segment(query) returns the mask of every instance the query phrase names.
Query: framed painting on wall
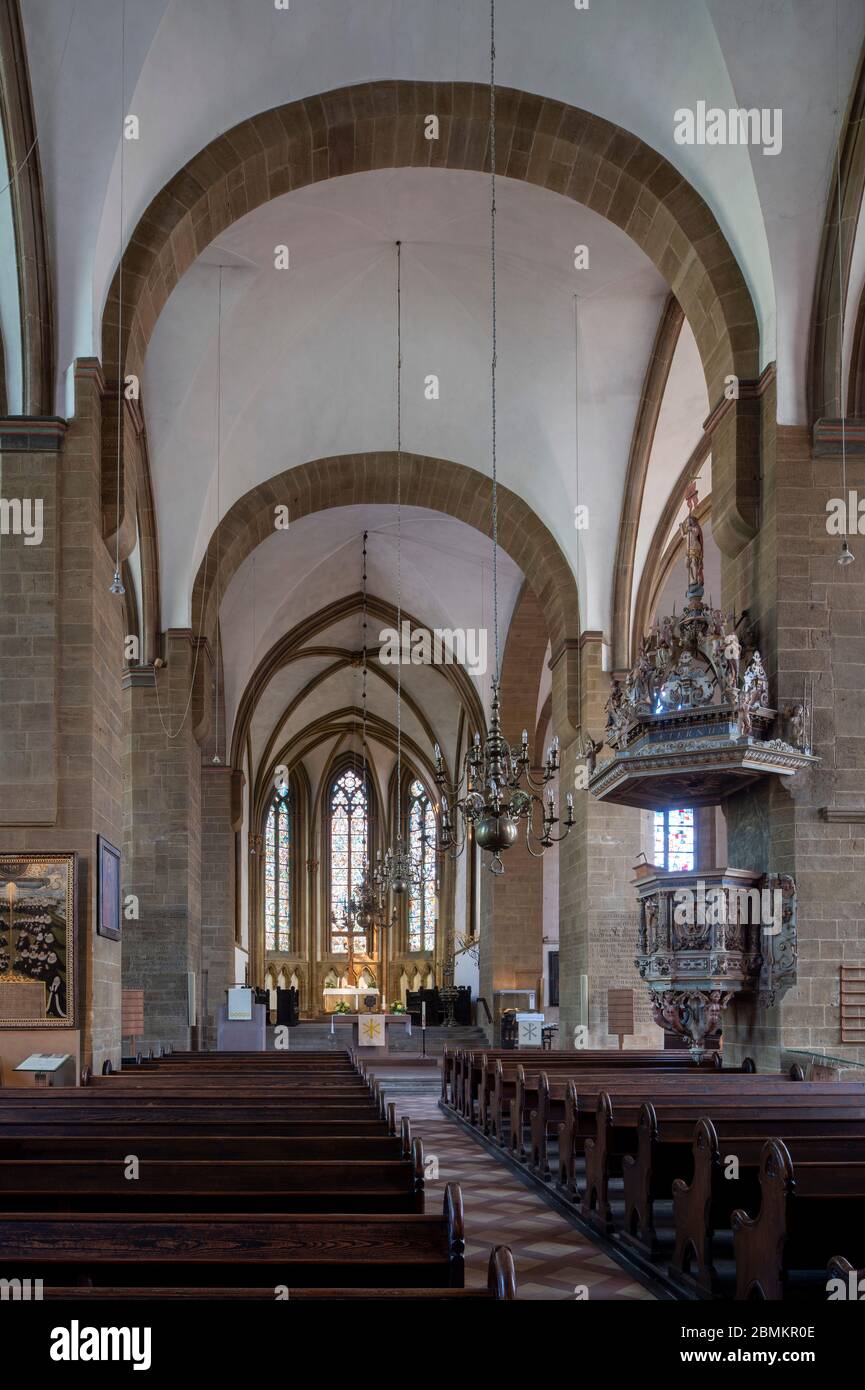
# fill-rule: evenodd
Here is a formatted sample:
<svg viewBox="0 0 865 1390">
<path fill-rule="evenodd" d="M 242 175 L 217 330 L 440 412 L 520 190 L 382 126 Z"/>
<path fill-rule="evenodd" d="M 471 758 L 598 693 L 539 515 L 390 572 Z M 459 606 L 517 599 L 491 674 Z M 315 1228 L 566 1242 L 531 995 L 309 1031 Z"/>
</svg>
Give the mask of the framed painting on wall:
<svg viewBox="0 0 865 1390">
<path fill-rule="evenodd" d="M 112 940 L 121 940 L 121 897 L 120 870 L 121 852 L 104 837 L 99 834 L 97 841 L 97 934 Z"/>
<path fill-rule="evenodd" d="M 76 1020 L 75 966 L 76 958 L 76 910 L 77 855 L 73 853 L 26 854 L 0 854 L 0 1027 L 21 1028 L 74 1027 Z"/>
</svg>

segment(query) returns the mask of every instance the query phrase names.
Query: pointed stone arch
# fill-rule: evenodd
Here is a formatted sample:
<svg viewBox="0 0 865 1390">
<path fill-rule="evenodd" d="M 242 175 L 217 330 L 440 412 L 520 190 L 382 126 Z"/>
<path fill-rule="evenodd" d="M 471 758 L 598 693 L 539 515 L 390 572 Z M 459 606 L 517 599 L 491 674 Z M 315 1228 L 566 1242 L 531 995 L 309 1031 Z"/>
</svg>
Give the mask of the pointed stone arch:
<svg viewBox="0 0 865 1390">
<path fill-rule="evenodd" d="M 841 416 L 842 396 L 850 414 L 849 392 L 843 392 L 840 329 L 841 314 L 856 313 L 857 306 L 847 304 L 850 276 L 857 229 L 865 190 L 865 48 L 863 44 L 851 90 L 851 96 L 840 140 L 837 163 L 833 158 L 832 180 L 825 206 L 824 223 L 813 297 L 810 330 L 807 389 L 810 422 Z M 839 165 L 840 169 L 840 227 L 839 222 Z"/>
<path fill-rule="evenodd" d="M 253 116 L 218 137 L 179 170 L 151 202 L 133 232 L 122 259 L 124 322 L 120 323 L 119 267 L 107 296 L 101 325 L 106 377 L 119 382 L 122 372 L 141 374 L 148 343 L 171 292 L 202 251 L 234 222 L 273 198 L 321 180 L 380 168 L 435 167 L 482 171 L 488 170 L 488 89 L 481 84 L 375 81 L 312 96 Z M 714 214 L 696 190 L 667 159 L 630 132 L 588 112 L 548 98 L 507 88 L 497 89 L 497 170 L 502 176 L 544 187 L 581 203 L 624 230 L 652 261 L 678 300 L 694 332 L 713 407 L 723 401 L 725 378 L 753 381 L 759 372 L 759 332 L 755 310 L 744 276 Z M 733 403 L 730 409 L 714 417 L 716 474 L 726 482 L 717 489 L 724 506 L 714 520 L 720 545 L 734 555 L 755 532 L 759 481 L 759 436 Z M 440 139 L 426 140 L 423 119 L 431 109 L 440 116 Z"/>
<path fill-rule="evenodd" d="M 249 554 L 273 533 L 274 506 L 287 503 L 291 522 L 331 507 L 397 503 L 397 457 L 392 451 L 323 458 L 285 471 L 251 489 L 231 507 L 213 533 L 192 587 L 192 631 L 215 635 L 217 608 L 234 574 Z M 579 597 L 573 572 L 552 534 L 520 496 L 499 484 L 498 542 L 522 571 L 544 615 L 552 647 L 555 726 L 563 742 L 567 742 L 578 724 L 578 644 L 580 629 Z M 429 508 L 464 522 L 490 538 L 492 483 L 488 476 L 457 462 L 405 453 L 401 457 L 401 505 Z"/>
<path fill-rule="evenodd" d="M 29 416 L 52 416 L 54 408 L 54 307 L 41 169 L 24 29 L 18 0 L 8 0 L 0 9 L 0 138 L 4 138 L 11 183 L 10 194 L 16 248 L 21 338 L 22 414 Z"/>
</svg>

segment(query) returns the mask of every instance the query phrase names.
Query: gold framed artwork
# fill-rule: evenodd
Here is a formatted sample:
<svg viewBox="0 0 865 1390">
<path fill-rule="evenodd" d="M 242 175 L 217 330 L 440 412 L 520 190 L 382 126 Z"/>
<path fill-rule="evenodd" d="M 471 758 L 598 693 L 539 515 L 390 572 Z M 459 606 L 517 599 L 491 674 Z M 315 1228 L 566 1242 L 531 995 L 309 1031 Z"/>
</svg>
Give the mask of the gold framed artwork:
<svg viewBox="0 0 865 1390">
<path fill-rule="evenodd" d="M 23 854 L 0 854 L 0 1027 L 31 1028 L 75 1027 L 76 999 L 75 986 L 77 853 Z"/>
</svg>

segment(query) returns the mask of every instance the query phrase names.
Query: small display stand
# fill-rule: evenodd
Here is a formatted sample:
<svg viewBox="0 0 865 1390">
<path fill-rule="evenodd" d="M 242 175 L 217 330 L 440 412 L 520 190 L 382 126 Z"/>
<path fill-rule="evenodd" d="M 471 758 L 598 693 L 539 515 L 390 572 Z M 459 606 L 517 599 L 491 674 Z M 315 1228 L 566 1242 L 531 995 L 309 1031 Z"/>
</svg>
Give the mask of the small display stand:
<svg viewBox="0 0 865 1390">
<path fill-rule="evenodd" d="M 624 1050 L 624 1037 L 633 1035 L 635 1031 L 634 1010 L 634 990 L 629 988 L 611 988 L 607 990 L 608 1006 L 608 1033 L 617 1035 L 619 1050 Z"/>
<path fill-rule="evenodd" d="M 69 1054 L 49 1054 L 33 1053 L 15 1067 L 15 1071 L 33 1074 L 35 1087 L 49 1087 L 74 1086 L 76 1082 L 74 1058 Z"/>
<path fill-rule="evenodd" d="M 219 1007 L 217 1026 L 217 1051 L 237 1051 L 264 1052 L 266 1048 L 267 1009 L 265 1004 L 255 1003 L 252 990 L 244 987 L 227 989 L 227 1002 Z"/>
<path fill-rule="evenodd" d="M 544 1014 L 535 1012 L 516 1012 L 516 1019 L 518 1028 L 517 1037 L 517 1045 L 520 1049 L 527 1048 L 542 1048 L 543 1038 Z"/>
</svg>

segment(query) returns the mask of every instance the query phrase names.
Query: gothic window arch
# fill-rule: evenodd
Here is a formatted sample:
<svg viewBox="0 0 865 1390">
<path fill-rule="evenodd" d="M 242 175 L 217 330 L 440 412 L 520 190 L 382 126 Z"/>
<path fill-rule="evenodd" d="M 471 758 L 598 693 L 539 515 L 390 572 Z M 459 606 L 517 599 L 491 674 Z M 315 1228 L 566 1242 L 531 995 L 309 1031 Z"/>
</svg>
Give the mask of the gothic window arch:
<svg viewBox="0 0 865 1390">
<path fill-rule="evenodd" d="M 408 951 L 434 952 L 438 912 L 438 878 L 436 858 L 437 828 L 434 806 L 427 790 L 418 778 L 409 783 L 407 811 L 408 833 L 408 846 L 412 867 L 411 889 L 409 893 L 407 931 Z"/>
<path fill-rule="evenodd" d="M 290 950 L 292 930 L 293 852 L 292 798 L 288 784 L 275 789 L 269 805 L 265 822 L 264 849 L 264 900 L 265 946 L 267 951 Z"/>
<path fill-rule="evenodd" d="M 366 932 L 346 921 L 346 904 L 359 889 L 369 862 L 370 832 L 370 794 L 367 780 L 356 768 L 347 767 L 334 774 L 329 785 L 325 808 L 327 823 L 328 868 L 327 885 L 331 951 L 336 954 L 348 954 L 351 938 L 354 954 L 365 955 L 370 947 Z"/>
</svg>

